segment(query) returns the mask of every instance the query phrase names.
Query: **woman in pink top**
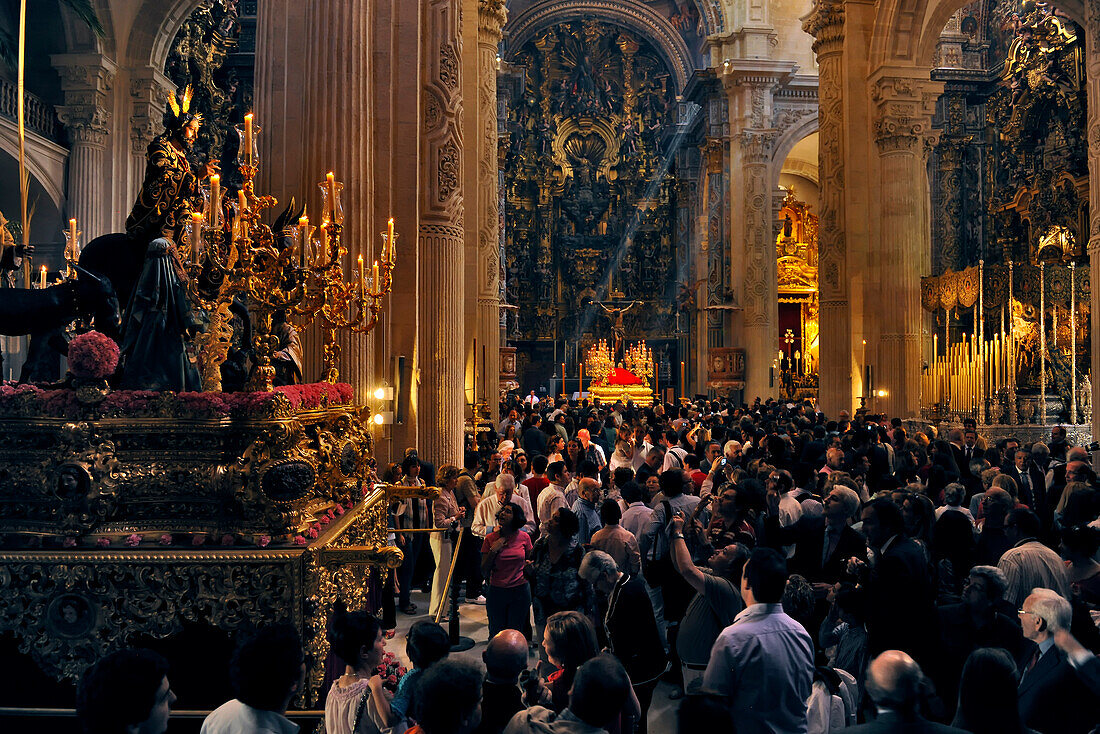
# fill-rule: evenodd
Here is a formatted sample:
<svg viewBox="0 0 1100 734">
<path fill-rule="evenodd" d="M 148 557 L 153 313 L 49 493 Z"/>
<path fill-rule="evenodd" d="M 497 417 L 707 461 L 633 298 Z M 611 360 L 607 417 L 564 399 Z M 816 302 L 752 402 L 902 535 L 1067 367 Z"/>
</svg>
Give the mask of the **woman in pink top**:
<svg viewBox="0 0 1100 734">
<path fill-rule="evenodd" d="M 482 547 L 482 575 L 490 580 L 486 606 L 490 638 L 503 629 L 523 630 L 530 615 L 531 601 L 531 591 L 523 573 L 527 557 L 532 548 L 530 536 L 521 530 L 527 521 L 523 510 L 518 504 L 510 502 L 501 506 L 496 515 L 497 529 L 486 537 Z"/>
</svg>

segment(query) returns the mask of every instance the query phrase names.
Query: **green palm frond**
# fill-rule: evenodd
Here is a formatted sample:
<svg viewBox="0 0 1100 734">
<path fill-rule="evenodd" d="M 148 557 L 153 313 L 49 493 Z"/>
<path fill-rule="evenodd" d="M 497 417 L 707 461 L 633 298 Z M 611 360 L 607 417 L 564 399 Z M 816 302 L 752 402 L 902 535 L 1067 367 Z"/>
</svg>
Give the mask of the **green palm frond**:
<svg viewBox="0 0 1100 734">
<path fill-rule="evenodd" d="M 98 17 L 92 0 L 60 0 L 61 4 L 67 7 L 79 18 L 86 23 L 97 36 L 102 37 L 106 34 L 105 30 Z"/>
</svg>

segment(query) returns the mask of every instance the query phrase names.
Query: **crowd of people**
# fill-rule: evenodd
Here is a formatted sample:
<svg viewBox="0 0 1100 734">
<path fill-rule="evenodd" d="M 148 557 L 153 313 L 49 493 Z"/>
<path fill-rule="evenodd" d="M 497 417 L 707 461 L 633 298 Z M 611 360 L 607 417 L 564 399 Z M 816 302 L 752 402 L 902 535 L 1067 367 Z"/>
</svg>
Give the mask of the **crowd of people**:
<svg viewBox="0 0 1100 734">
<path fill-rule="evenodd" d="M 662 679 L 677 703 L 679 731 L 787 732 L 880 731 L 1071 734 L 1100 726 L 1100 488 L 1088 448 L 1070 445 L 1065 429 L 1055 425 L 1048 441 L 986 440 L 972 423 L 945 431 L 864 413 L 826 418 L 809 403 L 736 405 L 721 400 L 650 406 L 529 399 L 502 405 L 503 422 L 470 435 L 463 467 L 432 464 L 410 448 L 401 463 L 384 467 L 381 479 L 391 484 L 439 486 L 438 500 L 406 499 L 391 508 L 393 537 L 406 559 L 385 590 L 380 617 L 336 608 L 329 633 L 332 650 L 346 667 L 327 692 L 326 731 L 420 733 L 647 732 L 647 714 Z M 447 615 L 445 584 L 460 533 L 462 538 L 451 585 L 460 600 L 486 604 L 490 638 L 479 667 L 450 655 L 447 634 L 433 620 L 416 621 L 405 640 L 412 668 L 389 694 L 376 671 L 397 613 L 421 614 L 410 598 L 413 587 L 430 588 L 430 614 Z M 280 714 L 301 683 L 301 643 L 296 654 L 250 661 L 268 682 L 280 666 L 286 686 L 240 695 L 208 717 L 203 732 L 294 731 L 278 720 L 263 729 L 238 728 L 243 717 Z M 125 710 L 165 718 L 172 697 L 162 665 L 146 662 L 148 696 Z M 111 658 L 93 668 L 83 688 L 103 688 L 96 678 Z M 97 696 L 85 696 L 85 722 L 94 721 Z"/>
</svg>

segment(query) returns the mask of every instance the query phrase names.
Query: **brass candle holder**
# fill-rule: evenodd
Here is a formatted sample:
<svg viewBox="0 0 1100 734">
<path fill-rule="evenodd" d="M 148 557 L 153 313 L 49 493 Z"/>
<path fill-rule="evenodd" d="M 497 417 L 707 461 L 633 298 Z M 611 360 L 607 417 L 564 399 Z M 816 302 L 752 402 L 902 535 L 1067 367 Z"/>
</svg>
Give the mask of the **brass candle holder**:
<svg viewBox="0 0 1100 734">
<path fill-rule="evenodd" d="M 214 175 L 204 192 L 206 201 L 203 213 L 193 213 L 180 254 L 192 303 L 206 312 L 211 326 L 196 341 L 204 390 L 220 390 L 220 370 L 232 339 L 230 304 L 237 295 L 247 298 L 256 366 L 246 388 L 251 391 L 272 391 L 275 371 L 272 361 L 278 339 L 272 332 L 273 314 L 281 312 L 300 329 L 320 318 L 324 342 L 324 380 L 337 382 L 340 348 L 335 339 L 338 328 L 365 334 L 376 325 L 383 297 L 390 292 L 396 255 L 393 219 L 384 235 L 381 262 L 373 264 L 369 285 L 362 255 L 350 281 L 345 280 L 343 232 L 342 184 L 330 172 L 321 186 L 324 204 L 320 228 L 311 226 L 306 216 L 277 234 L 261 221 L 261 212 L 278 204 L 275 197 L 256 195 L 254 185 L 259 163 L 257 139 L 260 132 L 250 113 L 237 129 L 241 142 L 237 163 L 243 179 L 230 223 L 225 222 L 219 178 Z M 202 292 L 200 277 L 216 288 Z"/>
</svg>

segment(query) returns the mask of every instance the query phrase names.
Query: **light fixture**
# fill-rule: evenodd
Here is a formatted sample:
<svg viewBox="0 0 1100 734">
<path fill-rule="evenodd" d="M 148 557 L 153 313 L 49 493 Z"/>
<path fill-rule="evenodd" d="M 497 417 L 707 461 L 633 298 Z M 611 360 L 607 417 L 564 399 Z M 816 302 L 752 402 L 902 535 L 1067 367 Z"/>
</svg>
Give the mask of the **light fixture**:
<svg viewBox="0 0 1100 734">
<path fill-rule="evenodd" d="M 877 396 L 881 398 L 887 396 L 888 394 L 887 390 L 883 389 L 879 389 L 877 392 Z"/>
<path fill-rule="evenodd" d="M 375 424 L 380 426 L 393 423 L 393 417 L 394 415 L 392 411 L 379 411 L 374 414 L 372 419 Z"/>
<path fill-rule="evenodd" d="M 376 388 L 373 393 L 374 398 L 379 401 L 390 401 L 394 399 L 394 388 L 383 382 L 382 385 Z"/>
</svg>

